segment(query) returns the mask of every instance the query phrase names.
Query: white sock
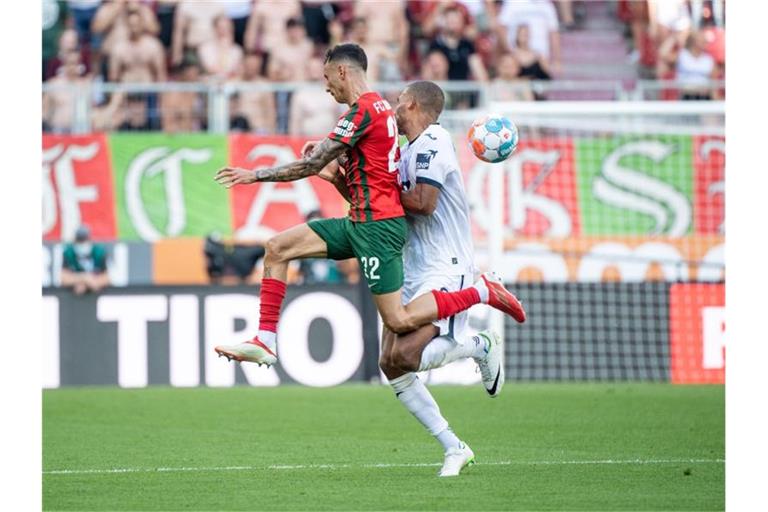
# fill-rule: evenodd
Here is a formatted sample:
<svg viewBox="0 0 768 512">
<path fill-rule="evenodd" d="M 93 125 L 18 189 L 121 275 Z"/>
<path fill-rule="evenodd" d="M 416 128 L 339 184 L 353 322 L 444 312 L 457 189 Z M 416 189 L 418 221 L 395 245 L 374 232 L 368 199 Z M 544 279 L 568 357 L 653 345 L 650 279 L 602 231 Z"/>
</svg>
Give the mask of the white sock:
<svg viewBox="0 0 768 512">
<path fill-rule="evenodd" d="M 390 381 L 390 385 L 395 392 L 398 399 L 443 446 L 446 451 L 450 448 L 460 446 L 460 441 L 450 429 L 447 420 L 441 415 L 439 407 L 427 389 L 414 373 L 407 373 Z"/>
<path fill-rule="evenodd" d="M 276 347 L 276 333 L 274 332 L 263 330 L 258 330 L 258 339 L 263 343 L 271 350 L 275 353 Z"/>
<path fill-rule="evenodd" d="M 489 300 L 489 291 L 484 279 L 480 278 L 472 285 L 478 292 L 480 297 L 481 303 L 487 304 Z"/>
<path fill-rule="evenodd" d="M 442 336 L 433 339 L 423 350 L 418 371 L 425 371 L 441 367 L 459 359 L 470 357 L 479 358 L 485 356 L 488 349 L 486 339 L 478 335 L 473 336 L 463 337 L 458 340 Z"/>
</svg>

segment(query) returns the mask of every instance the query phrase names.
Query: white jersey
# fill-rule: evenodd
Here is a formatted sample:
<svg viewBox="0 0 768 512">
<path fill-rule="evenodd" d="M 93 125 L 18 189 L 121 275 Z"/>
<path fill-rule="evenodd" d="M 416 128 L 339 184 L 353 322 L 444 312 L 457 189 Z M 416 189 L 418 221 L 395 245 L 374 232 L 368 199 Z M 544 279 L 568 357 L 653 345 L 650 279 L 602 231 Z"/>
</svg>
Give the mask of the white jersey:
<svg viewBox="0 0 768 512">
<path fill-rule="evenodd" d="M 416 276 L 474 274 L 474 252 L 470 225 L 469 208 L 458 161 L 450 134 L 438 124 L 432 124 L 414 140 L 402 148 L 399 167 L 401 181 L 404 190 L 410 190 L 418 183 L 426 183 L 441 189 L 437 206 L 432 216 L 405 214 L 409 226 L 407 240 L 404 250 L 404 271 L 406 281 L 422 280 Z"/>
</svg>

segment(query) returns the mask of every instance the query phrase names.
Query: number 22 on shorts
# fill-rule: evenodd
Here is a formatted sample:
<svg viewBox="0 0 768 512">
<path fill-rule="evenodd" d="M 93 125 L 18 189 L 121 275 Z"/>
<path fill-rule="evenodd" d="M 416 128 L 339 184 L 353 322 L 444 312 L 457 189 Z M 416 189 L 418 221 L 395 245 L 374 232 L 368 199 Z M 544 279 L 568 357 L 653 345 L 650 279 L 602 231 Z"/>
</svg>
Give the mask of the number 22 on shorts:
<svg viewBox="0 0 768 512">
<path fill-rule="evenodd" d="M 378 257 L 366 257 L 364 256 L 360 258 L 363 265 L 363 271 L 365 276 L 369 281 L 374 280 L 379 280 L 380 276 L 376 273 L 379 267 L 380 263 Z"/>
</svg>

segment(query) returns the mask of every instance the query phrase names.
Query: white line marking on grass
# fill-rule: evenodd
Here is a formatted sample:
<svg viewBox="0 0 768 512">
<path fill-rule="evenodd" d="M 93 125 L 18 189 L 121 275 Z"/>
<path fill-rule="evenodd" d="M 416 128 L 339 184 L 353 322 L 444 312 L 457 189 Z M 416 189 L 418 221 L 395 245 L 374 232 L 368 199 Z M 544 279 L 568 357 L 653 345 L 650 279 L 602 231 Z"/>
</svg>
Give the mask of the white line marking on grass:
<svg viewBox="0 0 768 512">
<path fill-rule="evenodd" d="M 363 464 L 318 464 L 296 465 L 241 466 L 201 467 L 174 467 L 140 468 L 84 469 L 63 469 L 42 471 L 47 475 L 119 474 L 126 473 L 154 473 L 199 472 L 246 471 L 273 470 L 297 470 L 370 468 L 440 467 L 441 463 L 365 463 Z M 514 461 L 477 462 L 478 465 L 497 466 L 506 466 L 515 465 L 522 466 L 545 465 L 608 465 L 612 464 L 627 465 L 684 464 L 720 464 L 725 463 L 725 459 L 634 459 L 622 460 L 606 459 L 604 460 L 564 460 Z"/>
</svg>

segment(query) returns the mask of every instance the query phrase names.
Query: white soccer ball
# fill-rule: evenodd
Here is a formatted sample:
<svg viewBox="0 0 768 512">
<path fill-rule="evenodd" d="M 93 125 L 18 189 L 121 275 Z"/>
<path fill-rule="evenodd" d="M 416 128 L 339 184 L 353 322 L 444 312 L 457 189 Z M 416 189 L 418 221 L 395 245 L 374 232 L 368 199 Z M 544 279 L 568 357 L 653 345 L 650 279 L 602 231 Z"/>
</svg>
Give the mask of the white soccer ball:
<svg viewBox="0 0 768 512">
<path fill-rule="evenodd" d="M 468 132 L 467 137 L 468 143 L 474 155 L 481 160 L 492 163 L 496 163 L 506 160 L 516 149 L 518 142 L 518 129 L 508 118 L 498 115 L 491 114 L 475 120 Z"/>
</svg>

